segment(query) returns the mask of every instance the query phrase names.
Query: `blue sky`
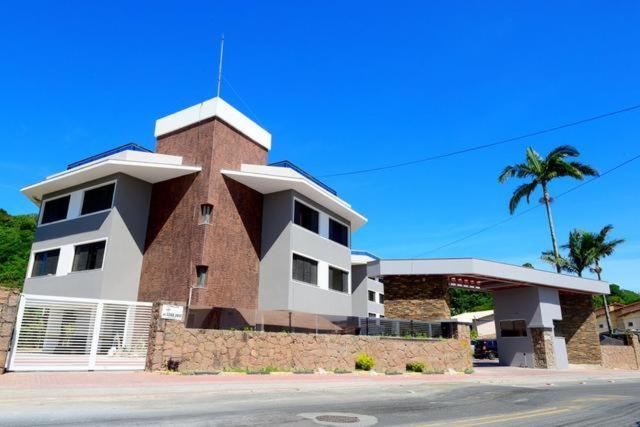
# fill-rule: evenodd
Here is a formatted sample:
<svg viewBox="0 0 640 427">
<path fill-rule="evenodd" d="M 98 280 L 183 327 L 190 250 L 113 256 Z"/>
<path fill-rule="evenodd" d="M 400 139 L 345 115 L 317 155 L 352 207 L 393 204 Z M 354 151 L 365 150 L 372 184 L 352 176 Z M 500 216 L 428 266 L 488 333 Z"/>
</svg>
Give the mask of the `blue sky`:
<svg viewBox="0 0 640 427">
<path fill-rule="evenodd" d="M 568 2 L 281 2 L 110 2 L 106 5 L 69 2 L 14 2 L 4 7 L 0 38 L 3 63 L 0 72 L 2 144 L 0 206 L 15 214 L 36 211 L 18 189 L 64 168 L 67 163 L 130 141 L 154 148 L 153 123 L 158 118 L 214 96 L 219 35 L 226 35 L 223 97 L 273 133 L 272 161 L 290 159 L 316 176 L 410 160 L 482 144 L 640 103 L 639 2 Z M 604 170 L 640 153 L 640 110 L 577 127 L 473 153 L 382 172 L 324 179 L 370 221 L 353 236 L 354 247 L 367 249 L 385 257 L 455 257 L 474 256 L 514 263 L 530 262 L 547 269 L 537 258 L 550 244 L 544 209 L 538 209 L 482 234 L 437 251 L 432 250 L 508 217 L 507 203 L 517 181 L 499 185 L 495 179 L 504 165 L 520 161 L 528 144 L 543 153 L 560 144 L 574 144 L 582 153 L 582 160 Z M 640 160 L 556 201 L 553 208 L 561 243 L 573 227 L 595 230 L 612 222 L 616 236 L 628 239 L 615 256 L 604 261 L 604 278 L 640 292 L 640 196 Z M 570 180 L 553 183 L 551 191 L 558 194 L 576 184 Z"/>
</svg>

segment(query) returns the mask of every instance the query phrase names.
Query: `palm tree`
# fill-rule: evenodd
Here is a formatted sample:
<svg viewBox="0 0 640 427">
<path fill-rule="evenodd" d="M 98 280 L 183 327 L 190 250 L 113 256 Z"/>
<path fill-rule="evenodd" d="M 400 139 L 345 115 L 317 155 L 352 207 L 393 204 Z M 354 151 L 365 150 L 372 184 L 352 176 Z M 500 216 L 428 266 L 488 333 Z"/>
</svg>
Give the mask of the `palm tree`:
<svg viewBox="0 0 640 427">
<path fill-rule="evenodd" d="M 607 236 L 613 228 L 613 226 L 609 224 L 602 228 L 595 238 L 592 250 L 592 254 L 594 261 L 594 267 L 590 270 L 597 274 L 598 280 L 601 280 L 602 267 L 600 265 L 600 260 L 608 256 L 612 255 L 618 245 L 624 243 L 625 239 L 616 239 L 607 241 Z M 611 334 L 612 328 L 608 304 L 606 295 L 602 294 L 608 329 Z"/>
<path fill-rule="evenodd" d="M 561 266 L 558 262 L 560 258 L 551 210 L 551 197 L 549 193 L 549 183 L 556 178 L 567 177 L 583 180 L 585 176 L 597 176 L 598 172 L 591 166 L 574 161 L 565 161 L 566 157 L 579 157 L 579 151 L 572 146 L 564 145 L 554 149 L 544 158 L 530 147 L 526 149 L 526 162 L 513 165 L 506 166 L 498 178 L 499 183 L 504 183 L 507 179 L 515 177 L 520 178 L 531 178 L 530 182 L 523 184 L 516 188 L 509 203 L 509 210 L 512 215 L 523 197 L 528 201 L 538 186 L 542 188 L 543 196 L 541 201 L 545 203 L 554 254 L 556 259 L 556 272 L 561 273 Z"/>
</svg>

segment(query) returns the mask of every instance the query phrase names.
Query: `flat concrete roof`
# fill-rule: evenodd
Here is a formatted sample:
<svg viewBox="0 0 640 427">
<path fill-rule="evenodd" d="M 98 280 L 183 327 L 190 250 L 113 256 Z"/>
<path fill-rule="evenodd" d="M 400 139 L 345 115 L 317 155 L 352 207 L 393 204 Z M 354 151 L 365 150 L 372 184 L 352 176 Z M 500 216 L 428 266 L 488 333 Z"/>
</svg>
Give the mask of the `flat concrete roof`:
<svg viewBox="0 0 640 427">
<path fill-rule="evenodd" d="M 514 265 L 474 258 L 444 258 L 440 259 L 382 259 L 370 262 L 368 266 L 368 276 L 375 277 L 397 275 L 422 275 L 449 276 L 451 285 L 481 291 L 490 291 L 508 287 L 531 286 L 540 286 L 593 294 L 609 294 L 609 283 L 605 282 Z"/>
</svg>

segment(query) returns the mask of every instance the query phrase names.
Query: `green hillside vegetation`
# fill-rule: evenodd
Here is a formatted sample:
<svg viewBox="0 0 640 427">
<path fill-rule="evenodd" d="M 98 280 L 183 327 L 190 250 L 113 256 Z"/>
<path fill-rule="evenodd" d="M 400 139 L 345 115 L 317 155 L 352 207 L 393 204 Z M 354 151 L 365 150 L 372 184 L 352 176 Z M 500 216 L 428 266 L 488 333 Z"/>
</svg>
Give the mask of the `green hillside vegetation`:
<svg viewBox="0 0 640 427">
<path fill-rule="evenodd" d="M 0 208 L 0 286 L 21 288 L 25 277 L 30 250 L 36 226 L 36 214 L 12 216 L 4 210 Z"/>
<path fill-rule="evenodd" d="M 466 312 L 471 312 L 487 310 L 492 310 L 493 308 L 492 294 L 483 292 L 475 292 L 464 289 L 456 288 L 450 288 L 449 290 L 451 307 L 451 315 L 457 315 Z"/>
<path fill-rule="evenodd" d="M 611 284 L 610 289 L 611 294 L 607 298 L 609 304 L 614 303 L 619 303 L 624 305 L 629 304 L 640 301 L 640 294 L 626 289 L 621 289 L 619 285 Z M 598 297 L 594 297 L 594 304 L 596 308 L 603 307 L 603 302 L 601 297 L 597 296 Z"/>
</svg>

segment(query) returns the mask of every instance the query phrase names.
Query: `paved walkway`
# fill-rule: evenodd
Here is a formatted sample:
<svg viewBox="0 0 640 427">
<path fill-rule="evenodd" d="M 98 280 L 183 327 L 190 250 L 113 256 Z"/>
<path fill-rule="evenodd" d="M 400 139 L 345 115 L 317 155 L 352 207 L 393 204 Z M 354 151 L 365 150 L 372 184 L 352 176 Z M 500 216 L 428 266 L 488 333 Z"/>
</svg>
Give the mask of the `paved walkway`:
<svg viewBox="0 0 640 427">
<path fill-rule="evenodd" d="M 274 373 L 267 375 L 253 375 L 226 373 L 215 375 L 187 375 L 141 372 L 28 372 L 10 373 L 0 376 L 0 397 L 5 391 L 14 390 L 74 388 L 122 388 L 159 387 L 170 388 L 175 386 L 226 385 L 232 388 L 245 386 L 260 386 L 266 388 L 270 385 L 295 386 L 306 384 L 316 384 L 325 386 L 350 384 L 379 383 L 461 383 L 543 385 L 568 382 L 601 381 L 616 381 L 628 379 L 640 380 L 640 371 L 609 370 L 595 367 L 577 367 L 565 370 L 543 370 L 489 365 L 476 367 L 474 374 L 448 374 L 434 375 L 414 374 L 392 375 L 365 373 L 339 374 L 308 374 Z"/>
</svg>

